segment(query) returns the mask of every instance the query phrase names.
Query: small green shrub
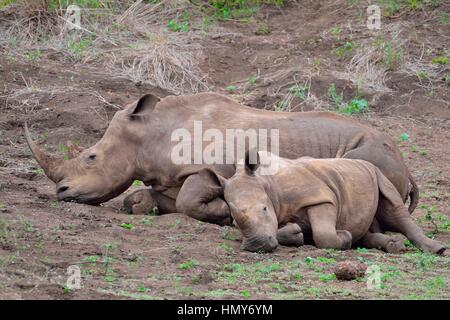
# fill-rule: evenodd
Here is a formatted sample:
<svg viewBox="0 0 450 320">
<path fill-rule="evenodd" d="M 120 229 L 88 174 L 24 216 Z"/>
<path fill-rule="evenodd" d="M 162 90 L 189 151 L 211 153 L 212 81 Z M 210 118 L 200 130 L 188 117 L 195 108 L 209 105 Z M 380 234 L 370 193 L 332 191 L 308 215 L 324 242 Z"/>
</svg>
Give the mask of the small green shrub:
<svg viewBox="0 0 450 320">
<path fill-rule="evenodd" d="M 446 65 L 449 64 L 449 59 L 447 57 L 441 56 L 437 56 L 432 59 L 432 64 Z"/>
<path fill-rule="evenodd" d="M 266 35 L 270 34 L 271 31 L 269 26 L 267 24 L 263 23 L 259 25 L 255 31 L 255 34 L 258 35 Z"/>
<path fill-rule="evenodd" d="M 198 265 L 198 262 L 195 260 L 191 259 L 189 260 L 184 262 L 179 265 L 178 268 L 184 270 L 188 270 Z"/>
<path fill-rule="evenodd" d="M 188 32 L 190 29 L 189 22 L 187 21 L 183 21 L 179 22 L 173 19 L 170 19 L 167 24 L 167 28 L 169 31 L 176 32 Z"/>
<path fill-rule="evenodd" d="M 369 105 L 367 100 L 360 98 L 358 98 L 359 94 L 354 98 L 348 102 L 344 102 L 343 93 L 339 94 L 338 95 L 337 90 L 334 84 L 331 84 L 328 89 L 328 95 L 336 107 L 338 112 L 349 115 L 366 111 L 368 109 Z"/>
</svg>

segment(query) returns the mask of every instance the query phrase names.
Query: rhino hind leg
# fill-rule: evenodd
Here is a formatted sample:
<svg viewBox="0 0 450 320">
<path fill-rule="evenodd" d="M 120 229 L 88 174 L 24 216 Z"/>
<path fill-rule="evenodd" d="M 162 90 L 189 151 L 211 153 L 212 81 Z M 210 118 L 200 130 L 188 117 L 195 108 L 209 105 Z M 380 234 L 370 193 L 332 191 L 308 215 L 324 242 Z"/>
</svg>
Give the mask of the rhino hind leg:
<svg viewBox="0 0 450 320">
<path fill-rule="evenodd" d="M 304 243 L 304 239 L 302 231 L 299 225 L 295 223 L 288 223 L 277 231 L 277 240 L 280 245 L 298 247 L 303 245 Z"/>
<path fill-rule="evenodd" d="M 350 232 L 346 230 L 336 230 L 337 209 L 332 205 L 327 203 L 310 207 L 307 211 L 308 217 L 311 225 L 313 240 L 316 247 L 321 248 L 330 248 L 342 250 L 350 249 L 352 245 L 352 236 Z"/>
<path fill-rule="evenodd" d="M 380 233 L 375 233 L 369 232 L 361 238 L 359 242 L 362 246 L 370 249 L 372 248 L 384 251 L 390 253 L 399 253 L 406 250 L 404 243 L 403 237 L 396 235 L 391 236 Z"/>
<path fill-rule="evenodd" d="M 406 236 L 413 244 L 423 251 L 439 254 L 445 254 L 446 246 L 440 242 L 430 239 L 424 234 L 423 230 L 414 223 L 408 211 L 396 189 L 384 175 L 377 169 L 377 177 L 380 193 L 379 203 L 376 216 L 379 220 L 387 229 L 389 231 L 399 232 Z"/>
<path fill-rule="evenodd" d="M 129 195 L 124 199 L 123 206 L 124 210 L 130 214 L 146 214 L 157 211 L 160 215 L 161 214 L 176 212 L 175 200 L 168 197 L 158 192 L 151 189 L 142 189 L 135 191 Z"/>
<path fill-rule="evenodd" d="M 193 218 L 206 222 L 214 223 L 220 225 L 231 225 L 232 220 L 230 210 L 226 202 L 220 197 L 222 193 L 222 188 L 211 181 L 206 180 L 197 174 L 193 174 L 187 178 L 181 188 L 176 200 L 176 207 L 177 211 L 188 215 Z"/>
</svg>

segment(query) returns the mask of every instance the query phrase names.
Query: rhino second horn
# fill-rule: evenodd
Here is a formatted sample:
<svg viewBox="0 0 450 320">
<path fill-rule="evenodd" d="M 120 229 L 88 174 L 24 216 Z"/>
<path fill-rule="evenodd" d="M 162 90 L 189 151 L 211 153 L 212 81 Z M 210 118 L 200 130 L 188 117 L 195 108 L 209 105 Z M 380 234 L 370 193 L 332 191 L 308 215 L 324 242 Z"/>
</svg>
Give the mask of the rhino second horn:
<svg viewBox="0 0 450 320">
<path fill-rule="evenodd" d="M 56 183 L 58 182 L 56 176 L 56 172 L 60 163 L 63 159 L 47 153 L 40 149 L 32 140 L 28 127 L 27 123 L 25 121 L 25 133 L 27 142 L 30 149 L 33 155 L 33 156 L 44 171 L 47 177 Z"/>
</svg>

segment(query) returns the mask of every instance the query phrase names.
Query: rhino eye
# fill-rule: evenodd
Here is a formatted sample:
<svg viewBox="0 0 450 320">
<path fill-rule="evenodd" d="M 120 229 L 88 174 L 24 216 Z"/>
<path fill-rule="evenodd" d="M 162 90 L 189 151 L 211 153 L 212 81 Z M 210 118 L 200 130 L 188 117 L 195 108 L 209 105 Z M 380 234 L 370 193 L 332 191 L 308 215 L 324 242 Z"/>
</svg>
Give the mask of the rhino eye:
<svg viewBox="0 0 450 320">
<path fill-rule="evenodd" d="M 95 154 L 91 154 L 93 155 L 89 155 L 88 159 L 91 160 L 95 160 L 96 156 Z"/>
<path fill-rule="evenodd" d="M 263 209 L 263 213 L 265 213 L 266 215 L 267 211 L 267 207 L 264 207 Z"/>
</svg>

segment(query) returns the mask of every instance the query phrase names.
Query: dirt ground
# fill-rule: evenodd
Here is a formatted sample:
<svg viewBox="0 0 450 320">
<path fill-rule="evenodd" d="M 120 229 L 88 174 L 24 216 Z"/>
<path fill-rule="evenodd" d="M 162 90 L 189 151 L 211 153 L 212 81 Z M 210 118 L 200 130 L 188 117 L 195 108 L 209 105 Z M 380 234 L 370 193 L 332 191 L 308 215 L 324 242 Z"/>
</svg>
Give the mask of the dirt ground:
<svg viewBox="0 0 450 320">
<path fill-rule="evenodd" d="M 114 112 L 148 92 L 164 96 L 172 93 L 169 87 L 156 87 L 150 82 L 115 76 L 98 61 L 73 60 L 56 49 L 42 48 L 37 60 L 0 41 L 0 202 L 0 299 L 248 299 L 450 299 L 449 258 L 422 253 L 410 246 L 403 254 L 387 254 L 377 250 L 358 249 L 346 251 L 322 250 L 309 246 L 296 249 L 281 247 L 269 255 L 239 251 L 241 236 L 237 229 L 202 223 L 179 214 L 159 216 L 126 214 L 121 210 L 123 197 L 140 186 L 134 186 L 123 195 L 100 206 L 57 202 L 53 183 L 47 179 L 32 158 L 24 137 L 23 124 L 27 121 L 35 139 L 43 146 L 56 153 L 64 153 L 68 139 L 89 147 L 102 136 Z M 196 41 L 202 48 L 196 60 L 200 73 L 207 76 L 204 81 L 210 90 L 226 94 L 251 107 L 297 111 L 336 109 L 328 94 L 333 83 L 346 102 L 358 95 L 369 101 L 369 110 L 351 116 L 395 138 L 420 189 L 420 203 L 413 215 L 415 220 L 430 236 L 448 244 L 450 223 L 450 122 L 448 63 L 432 64 L 433 57 L 449 55 L 448 4 L 410 10 L 384 17 L 381 31 L 368 31 L 365 27 L 364 14 L 367 3 L 351 5 L 346 1 L 288 1 L 283 7 L 262 6 L 247 20 L 214 21 L 211 30 L 190 30 L 189 34 L 199 34 Z M 369 86 L 355 80 L 359 69 L 352 58 L 356 53 L 339 50 L 348 42 L 369 45 L 374 39 L 387 36 L 393 45 L 402 39 L 400 61 Z M 346 259 L 379 266 L 381 270 L 381 288 L 368 291 L 365 278 L 341 282 L 333 277 L 333 266 Z M 66 285 L 68 267 L 76 265 L 81 269 L 81 289 L 69 289 Z M 2 10 L 0 14 L 0 26 L 9 26 L 11 14 Z M 292 85 L 306 90 L 306 96 L 293 94 Z M 447 14 L 447 21 L 443 21 L 441 13 Z M 261 25 L 270 28 L 262 33 Z"/>
</svg>

